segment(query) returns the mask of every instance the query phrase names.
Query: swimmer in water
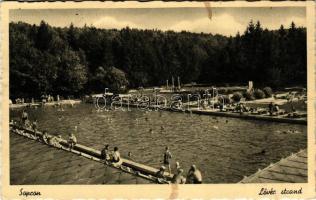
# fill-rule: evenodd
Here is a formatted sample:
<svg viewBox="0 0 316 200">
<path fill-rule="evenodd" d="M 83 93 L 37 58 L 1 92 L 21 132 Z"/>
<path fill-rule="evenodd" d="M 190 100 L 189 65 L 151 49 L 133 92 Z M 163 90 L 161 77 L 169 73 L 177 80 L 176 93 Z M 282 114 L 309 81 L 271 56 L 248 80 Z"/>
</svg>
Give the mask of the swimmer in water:
<svg viewBox="0 0 316 200">
<path fill-rule="evenodd" d="M 59 117 L 58 118 L 59 122 L 60 121 L 65 117 L 61 116 Z"/>
<path fill-rule="evenodd" d="M 149 132 L 152 133 L 153 133 L 153 131 L 150 127 Z"/>
<path fill-rule="evenodd" d="M 165 130 L 164 126 L 161 126 L 161 130 L 164 131 Z"/>
<path fill-rule="evenodd" d="M 131 160 L 132 158 L 132 153 L 130 152 L 128 152 L 128 156 Z"/>
<path fill-rule="evenodd" d="M 253 154 L 253 155 L 257 155 L 260 156 L 261 155 L 265 155 L 266 154 L 266 150 L 264 149 L 259 152 Z"/>
</svg>

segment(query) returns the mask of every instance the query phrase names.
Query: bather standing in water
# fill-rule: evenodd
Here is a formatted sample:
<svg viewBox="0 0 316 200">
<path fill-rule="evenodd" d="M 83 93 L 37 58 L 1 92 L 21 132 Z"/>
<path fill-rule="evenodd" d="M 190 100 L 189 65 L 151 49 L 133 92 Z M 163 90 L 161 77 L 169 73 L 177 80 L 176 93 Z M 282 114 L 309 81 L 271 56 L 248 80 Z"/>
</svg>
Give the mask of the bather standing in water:
<svg viewBox="0 0 316 200">
<path fill-rule="evenodd" d="M 170 161 L 172 157 L 172 155 L 170 151 L 168 145 L 165 149 L 164 158 L 164 165 L 167 165 L 169 169 L 169 173 L 171 174 L 171 167 L 170 162 L 172 161 Z"/>
</svg>

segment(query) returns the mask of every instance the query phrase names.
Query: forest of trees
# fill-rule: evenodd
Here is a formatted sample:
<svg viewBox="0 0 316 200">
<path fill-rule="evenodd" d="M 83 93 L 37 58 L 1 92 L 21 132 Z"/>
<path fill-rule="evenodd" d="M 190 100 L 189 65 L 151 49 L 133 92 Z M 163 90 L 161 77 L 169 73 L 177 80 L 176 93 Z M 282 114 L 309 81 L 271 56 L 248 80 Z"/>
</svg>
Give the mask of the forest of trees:
<svg viewBox="0 0 316 200">
<path fill-rule="evenodd" d="M 81 28 L 71 26 L 62 28 L 53 27 L 42 21 L 39 26 L 21 22 L 15 23 L 10 23 L 9 45 L 10 53 L 10 98 L 23 97 L 39 97 L 43 94 L 60 95 L 65 96 L 72 95 L 77 96 L 99 92 L 103 92 L 105 87 L 115 92 L 120 92 L 126 88 L 132 88 L 164 85 L 169 78 L 180 76 L 182 83 L 221 84 L 246 84 L 250 80 L 254 81 L 256 87 L 266 86 L 277 87 L 296 85 L 306 85 L 307 75 L 306 28 L 297 27 L 292 22 L 287 29 L 283 25 L 277 30 L 272 30 L 263 29 L 260 22 L 250 22 L 244 33 L 231 37 L 202 33 L 198 33 L 131 29 L 127 27 L 121 30 L 111 29 L 101 29 L 86 26 Z"/>
</svg>

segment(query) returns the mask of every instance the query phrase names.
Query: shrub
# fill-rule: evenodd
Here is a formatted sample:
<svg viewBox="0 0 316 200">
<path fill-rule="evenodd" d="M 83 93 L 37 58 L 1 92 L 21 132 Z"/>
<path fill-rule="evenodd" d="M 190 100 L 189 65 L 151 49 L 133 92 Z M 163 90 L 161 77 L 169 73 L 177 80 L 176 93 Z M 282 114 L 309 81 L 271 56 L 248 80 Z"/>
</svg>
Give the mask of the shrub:
<svg viewBox="0 0 316 200">
<path fill-rule="evenodd" d="M 247 91 L 243 93 L 243 97 L 247 100 L 249 101 L 250 100 L 254 100 L 255 99 L 252 92 Z"/>
<path fill-rule="evenodd" d="M 269 87 L 265 87 L 264 89 L 263 87 L 263 92 L 264 92 L 266 97 L 271 97 L 273 93 L 272 89 Z"/>
<path fill-rule="evenodd" d="M 261 99 L 265 98 L 265 94 L 262 90 L 258 89 L 257 88 L 254 92 L 254 97 L 257 99 Z"/>
<path fill-rule="evenodd" d="M 242 94 L 239 92 L 235 92 L 232 97 L 232 98 L 235 102 L 239 102 L 241 99 L 242 98 Z"/>
</svg>

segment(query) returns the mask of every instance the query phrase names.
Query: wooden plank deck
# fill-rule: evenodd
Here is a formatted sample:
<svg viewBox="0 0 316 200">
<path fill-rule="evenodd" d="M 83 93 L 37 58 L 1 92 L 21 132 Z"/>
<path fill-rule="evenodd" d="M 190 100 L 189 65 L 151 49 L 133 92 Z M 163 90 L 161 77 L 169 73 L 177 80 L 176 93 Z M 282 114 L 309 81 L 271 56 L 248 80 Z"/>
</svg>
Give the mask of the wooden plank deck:
<svg viewBox="0 0 316 200">
<path fill-rule="evenodd" d="M 10 185 L 29 185 L 38 184 L 42 185 L 53 184 L 152 184 L 153 182 L 137 176 L 123 172 L 114 168 L 105 165 L 56 148 L 31 140 L 25 138 L 16 134 L 10 134 Z"/>
<path fill-rule="evenodd" d="M 284 159 L 283 159 L 276 163 L 269 166 L 262 170 L 259 170 L 254 174 L 241 180 L 240 183 L 306 183 L 308 179 L 307 160 L 307 150 L 305 149 Z"/>
</svg>

